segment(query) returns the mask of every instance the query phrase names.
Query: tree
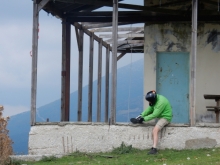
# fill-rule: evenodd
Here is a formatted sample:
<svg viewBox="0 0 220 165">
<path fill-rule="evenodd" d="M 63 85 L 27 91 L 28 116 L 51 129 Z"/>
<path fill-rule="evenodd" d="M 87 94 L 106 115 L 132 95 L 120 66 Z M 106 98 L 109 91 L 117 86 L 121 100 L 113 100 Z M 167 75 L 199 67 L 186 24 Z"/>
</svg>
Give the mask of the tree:
<svg viewBox="0 0 220 165">
<path fill-rule="evenodd" d="M 12 155 L 13 151 L 12 146 L 12 142 L 8 135 L 9 131 L 8 129 L 7 131 L 7 127 L 6 129 L 8 123 L 9 117 L 4 118 L 2 114 L 3 114 L 4 107 L 0 105 L 0 164 L 4 164 L 10 161 L 10 157 L 8 156 Z"/>
</svg>

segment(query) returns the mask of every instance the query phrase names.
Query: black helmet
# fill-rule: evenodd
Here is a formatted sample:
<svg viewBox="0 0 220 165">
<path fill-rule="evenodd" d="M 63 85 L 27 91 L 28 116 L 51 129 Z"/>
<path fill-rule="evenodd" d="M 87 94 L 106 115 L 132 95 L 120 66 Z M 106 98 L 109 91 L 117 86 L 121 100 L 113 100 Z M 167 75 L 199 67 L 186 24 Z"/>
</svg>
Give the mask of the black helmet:
<svg viewBox="0 0 220 165">
<path fill-rule="evenodd" d="M 157 96 L 156 91 L 153 90 L 153 91 L 148 92 L 145 97 L 146 100 L 150 102 L 150 106 L 154 105 L 156 102 Z"/>
</svg>

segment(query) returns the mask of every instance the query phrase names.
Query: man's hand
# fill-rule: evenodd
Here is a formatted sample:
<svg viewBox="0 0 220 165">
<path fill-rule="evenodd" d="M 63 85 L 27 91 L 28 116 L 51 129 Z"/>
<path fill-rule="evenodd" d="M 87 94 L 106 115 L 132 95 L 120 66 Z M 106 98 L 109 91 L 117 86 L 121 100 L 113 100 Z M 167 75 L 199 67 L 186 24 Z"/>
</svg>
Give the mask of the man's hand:
<svg viewBox="0 0 220 165">
<path fill-rule="evenodd" d="M 144 118 L 140 115 L 135 118 L 131 118 L 130 121 L 134 124 L 139 124 L 137 123 L 141 124 L 144 120 Z"/>
<path fill-rule="evenodd" d="M 138 120 L 139 120 L 143 117 L 140 115 L 135 118 Z"/>
</svg>

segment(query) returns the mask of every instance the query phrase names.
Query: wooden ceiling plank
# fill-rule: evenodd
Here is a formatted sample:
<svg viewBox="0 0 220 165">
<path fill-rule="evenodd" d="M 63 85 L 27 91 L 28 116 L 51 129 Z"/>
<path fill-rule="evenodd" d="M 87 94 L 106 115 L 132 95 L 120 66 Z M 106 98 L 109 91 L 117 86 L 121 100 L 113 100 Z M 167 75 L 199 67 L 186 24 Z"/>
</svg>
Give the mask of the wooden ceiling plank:
<svg viewBox="0 0 220 165">
<path fill-rule="evenodd" d="M 65 15 L 70 18 L 73 17 L 90 17 L 94 16 L 95 18 L 95 16 L 108 17 L 112 17 L 112 12 L 110 11 L 96 11 L 92 12 L 69 12 Z M 154 12 L 153 13 L 150 11 L 151 12 L 147 11 L 119 11 L 118 13 L 118 17 L 123 17 L 127 16 L 125 17 L 132 16 L 154 16 L 158 14 L 162 14 L 159 12 L 160 13 Z M 176 12 L 176 15 L 178 15 L 178 12 Z M 167 16 L 170 13 L 166 13 Z"/>
<path fill-rule="evenodd" d="M 156 13 L 154 12 L 158 13 L 169 14 L 177 15 L 179 13 L 180 15 L 179 11 L 168 9 L 156 8 L 145 6 L 130 4 L 128 4 L 118 3 L 118 8 L 137 10 L 150 11 Z M 95 0 L 91 1 L 85 0 L 57 0 L 55 1 L 70 3 L 75 3 L 88 5 L 103 6 L 112 7 L 113 5 L 113 3 L 111 2 L 106 2 Z"/>
<path fill-rule="evenodd" d="M 140 43 L 136 44 L 129 44 L 123 45 L 117 48 L 119 49 L 123 49 L 135 47 L 143 46 L 145 44 L 143 43 Z"/>
<path fill-rule="evenodd" d="M 118 45 L 127 44 L 133 44 L 144 43 L 144 40 L 125 40 L 123 41 L 118 41 Z"/>
<path fill-rule="evenodd" d="M 171 15 L 167 16 L 163 15 L 159 15 L 161 16 L 139 17 L 119 17 L 119 22 L 125 21 L 126 23 L 129 22 L 129 24 L 132 24 L 133 22 L 138 23 L 158 23 L 175 22 L 191 22 L 191 15 L 185 16 L 184 15 L 180 16 L 175 16 Z M 76 18 L 68 20 L 71 22 L 85 22 L 89 21 L 91 22 L 95 21 L 100 22 L 110 22 L 112 19 L 109 17 L 99 17 L 91 18 L 93 17 L 87 18 L 83 17 L 83 18 L 76 17 Z M 219 14 L 217 15 L 199 15 L 198 17 L 198 21 L 201 22 L 218 22 L 220 21 L 220 17 Z"/>
<path fill-rule="evenodd" d="M 120 32 L 125 31 L 143 31 L 144 29 L 144 27 L 118 27 L 118 31 L 122 31 Z M 112 28 L 100 28 L 96 29 L 92 29 L 89 31 L 96 32 L 112 32 Z"/>
<path fill-rule="evenodd" d="M 180 4 L 183 3 L 190 2 L 193 0 L 179 0 L 175 1 L 169 2 L 158 4 L 160 5 L 153 5 L 150 7 L 164 7 L 172 5 Z"/>
<path fill-rule="evenodd" d="M 210 1 L 212 0 L 199 0 L 202 2 L 207 4 L 216 6 L 217 9 L 218 6 L 218 2 Z"/>
<path fill-rule="evenodd" d="M 52 4 L 54 3 L 49 2 L 51 3 L 49 3 L 43 8 L 46 8 L 46 11 L 53 15 L 53 16 L 61 18 L 63 17 L 63 13 Z"/>
<path fill-rule="evenodd" d="M 118 38 L 124 38 L 133 37 L 131 38 L 138 37 L 144 37 L 144 34 L 141 34 L 134 33 L 130 34 L 118 34 Z M 100 34 L 99 37 L 102 38 L 112 38 L 112 34 Z"/>
<path fill-rule="evenodd" d="M 131 9 L 135 10 L 139 10 L 151 12 L 155 13 L 168 14 L 176 15 L 181 14 L 181 12 L 176 10 L 169 9 L 157 8 L 146 6 L 135 5 L 131 4 L 133 5 L 129 4 L 124 4 L 120 3 L 118 4 L 119 8 Z"/>
<path fill-rule="evenodd" d="M 124 22 L 128 24 L 137 23 L 142 23 L 156 21 L 160 22 L 161 21 L 172 21 L 176 22 L 185 21 L 191 21 L 191 17 L 180 16 L 176 15 L 177 16 L 171 15 L 167 16 L 163 15 L 159 15 L 155 16 L 136 16 L 130 17 L 132 16 L 124 17 L 118 17 L 118 21 L 120 22 Z M 106 23 L 111 21 L 112 19 L 112 17 L 72 17 L 67 19 L 69 20 L 67 21 L 74 22 L 106 22 Z"/>
<path fill-rule="evenodd" d="M 105 40 L 105 42 L 110 43 L 112 43 L 112 39 L 107 39 L 109 40 Z M 132 40 L 134 38 L 132 37 L 129 37 L 125 39 L 129 40 Z M 127 34 L 130 34 L 134 32 L 133 30 L 132 32 L 128 32 Z"/>
<path fill-rule="evenodd" d="M 124 49 L 120 50 L 122 49 L 118 49 L 118 52 L 127 53 L 134 53 L 132 54 L 137 53 L 143 53 L 144 51 L 144 50 L 143 46 L 139 47 L 133 47 L 132 49 L 128 48 Z"/>
<path fill-rule="evenodd" d="M 98 22 L 94 24 L 94 22 L 92 23 L 93 22 L 88 22 L 87 26 L 85 23 L 84 27 L 87 29 L 99 28 L 104 27 L 111 27 L 112 26 L 112 22 L 108 22 L 102 23 L 103 22 Z M 131 22 L 119 22 L 118 25 L 122 25 L 131 24 Z"/>
<path fill-rule="evenodd" d="M 131 40 L 127 39 L 125 40 L 118 40 L 118 46 L 125 44 L 133 44 L 140 43 L 144 43 L 144 40 Z M 112 40 L 106 43 L 112 44 Z M 105 40 L 105 42 L 106 42 L 106 41 Z"/>
</svg>

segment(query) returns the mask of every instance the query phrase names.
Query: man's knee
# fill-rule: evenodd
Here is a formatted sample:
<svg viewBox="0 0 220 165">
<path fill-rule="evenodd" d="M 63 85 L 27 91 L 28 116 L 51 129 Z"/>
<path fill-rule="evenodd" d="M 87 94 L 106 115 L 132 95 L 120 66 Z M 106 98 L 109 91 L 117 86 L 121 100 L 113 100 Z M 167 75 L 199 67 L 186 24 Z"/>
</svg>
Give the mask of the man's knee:
<svg viewBox="0 0 220 165">
<path fill-rule="evenodd" d="M 160 130 L 160 128 L 156 125 L 153 129 L 152 134 L 157 134 Z"/>
</svg>

